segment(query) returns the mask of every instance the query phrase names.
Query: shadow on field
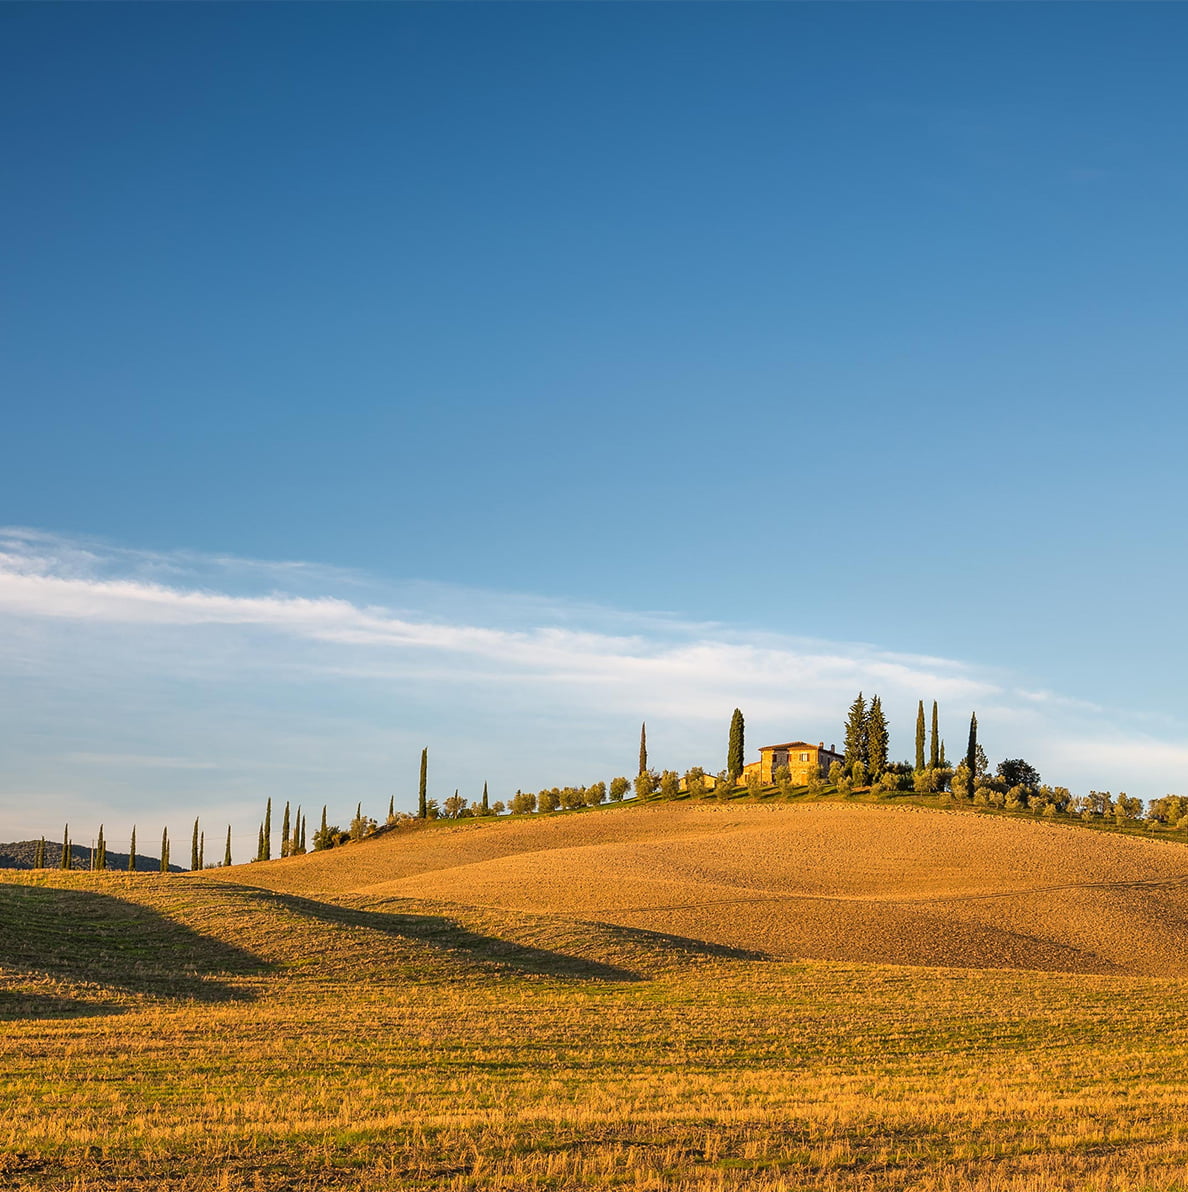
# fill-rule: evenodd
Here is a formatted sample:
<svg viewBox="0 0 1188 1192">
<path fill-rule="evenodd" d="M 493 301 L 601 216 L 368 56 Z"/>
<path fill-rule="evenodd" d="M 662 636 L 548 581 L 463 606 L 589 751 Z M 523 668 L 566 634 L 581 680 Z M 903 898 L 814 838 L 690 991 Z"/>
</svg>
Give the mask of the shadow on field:
<svg viewBox="0 0 1188 1192">
<path fill-rule="evenodd" d="M 270 896 L 291 911 L 330 924 L 363 928 L 406 940 L 423 942 L 472 962 L 490 964 L 520 972 L 592 980 L 631 982 L 643 980 L 641 975 L 627 968 L 588 958 L 536 947 L 474 931 L 443 914 L 400 913 L 354 908 L 278 893 Z"/>
<path fill-rule="evenodd" d="M 63 995 L 48 995 L 16 990 L 0 990 L 0 1021 L 66 1019 L 112 1015 L 123 1012 L 125 1007 L 109 1002 L 99 1002 L 73 998 Z"/>
<path fill-rule="evenodd" d="M 8 968 L 54 978 L 99 985 L 124 992 L 212 1002 L 246 999 L 250 995 L 211 978 L 219 975 L 258 973 L 270 967 L 254 954 L 189 928 L 144 905 L 93 891 L 2 883 L 0 887 L 0 961 Z M 42 1009 L 64 1004 L 71 1013 L 106 1012 L 87 1009 L 97 1003 L 48 997 Z M 10 990 L 0 1009 L 16 1008 L 28 1000 L 25 994 Z M 30 1008 L 37 1017 L 37 997 Z"/>
</svg>

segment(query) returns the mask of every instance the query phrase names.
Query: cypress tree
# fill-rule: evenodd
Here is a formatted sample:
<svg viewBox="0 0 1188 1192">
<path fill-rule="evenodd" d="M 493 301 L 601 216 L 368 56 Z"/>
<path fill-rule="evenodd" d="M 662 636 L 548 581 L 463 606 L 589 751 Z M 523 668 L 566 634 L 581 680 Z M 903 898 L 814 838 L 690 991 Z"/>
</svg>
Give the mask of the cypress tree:
<svg viewBox="0 0 1188 1192">
<path fill-rule="evenodd" d="M 95 855 L 95 869 L 99 871 L 106 871 L 106 846 L 104 832 L 104 826 L 100 824 Z"/>
<path fill-rule="evenodd" d="M 977 726 L 976 713 L 971 713 L 971 717 L 967 750 L 965 761 L 969 772 L 971 785 L 977 773 Z"/>
<path fill-rule="evenodd" d="M 300 845 L 303 853 L 307 850 L 306 834 L 306 817 L 302 814 L 301 821 Z"/>
<path fill-rule="evenodd" d="M 96 859 L 96 851 L 94 841 L 89 849 L 87 869 L 93 872 L 96 867 L 95 863 Z"/>
<path fill-rule="evenodd" d="M 488 785 L 485 780 L 483 790 L 481 808 L 482 814 L 485 816 L 490 814 L 489 800 L 488 795 Z"/>
<path fill-rule="evenodd" d="M 64 870 L 70 870 L 72 859 L 69 838 L 69 828 L 67 823 L 64 829 L 64 836 L 60 864 L 60 868 Z"/>
<path fill-rule="evenodd" d="M 314 843 L 315 849 L 323 849 L 327 847 L 327 808 L 324 804 L 321 816 L 321 823 L 320 832 L 315 834 Z"/>
<path fill-rule="evenodd" d="M 945 744 L 943 738 L 940 742 L 939 755 L 939 762 L 941 767 L 947 767 L 947 761 L 945 751 Z"/>
<path fill-rule="evenodd" d="M 135 872 L 136 868 L 136 828 L 134 824 L 131 832 L 128 868 L 128 872 Z"/>
<path fill-rule="evenodd" d="M 922 772 L 925 768 L 925 719 L 923 701 L 919 700 L 916 727 L 915 758 L 915 769 Z"/>
<path fill-rule="evenodd" d="M 168 873 L 169 869 L 169 851 L 168 830 L 167 827 L 163 830 L 161 846 L 160 871 L 163 874 Z"/>
<path fill-rule="evenodd" d="M 204 844 L 205 834 L 204 831 L 200 834 L 199 842 L 198 857 L 198 869 L 201 870 L 204 868 Z"/>
<path fill-rule="evenodd" d="M 865 766 L 868 762 L 866 733 L 867 727 L 867 716 L 866 705 L 863 694 L 860 692 L 850 708 L 844 730 L 844 747 L 845 767 L 847 772 L 852 771 L 854 764 L 861 761 Z"/>
<path fill-rule="evenodd" d="M 390 796 L 390 800 L 388 812 L 388 819 L 389 821 L 394 818 L 394 795 Z"/>
<path fill-rule="evenodd" d="M 420 765 L 418 809 L 418 818 L 427 820 L 427 747 L 422 750 Z M 323 813 L 323 829 L 325 826 L 325 817 Z"/>
<path fill-rule="evenodd" d="M 872 697 L 867 716 L 867 748 L 869 775 L 872 780 L 878 778 L 886 769 L 888 757 L 889 738 L 887 721 L 882 709 L 880 696 L 876 695 Z"/>
<path fill-rule="evenodd" d="M 225 867 L 230 867 L 232 863 L 232 833 L 231 826 L 228 825 L 226 836 L 224 859 L 223 863 Z"/>
<path fill-rule="evenodd" d="M 290 830 L 291 826 L 290 811 L 290 803 L 286 801 L 283 815 L 282 824 L 281 856 L 284 857 L 290 855 L 291 849 Z"/>
<path fill-rule="evenodd" d="M 266 861 L 271 859 L 271 798 L 268 798 L 266 808 L 266 813 L 262 830 L 263 838 L 262 859 Z"/>
<path fill-rule="evenodd" d="M 264 845 L 263 824 L 261 823 L 258 829 L 258 844 L 256 858 L 257 862 L 264 860 Z"/>
<path fill-rule="evenodd" d="M 200 852 L 199 839 L 199 820 L 197 817 L 194 822 L 192 834 L 191 861 L 190 869 L 193 871 L 201 868 L 199 852 Z"/>
<path fill-rule="evenodd" d="M 648 768 L 648 761 L 646 731 L 646 722 L 642 722 L 641 727 L 639 754 L 639 766 L 638 773 L 642 774 L 646 772 Z"/>
<path fill-rule="evenodd" d="M 42 835 L 35 850 L 34 868 L 39 869 L 45 868 L 45 839 Z"/>
<path fill-rule="evenodd" d="M 942 765 L 939 746 L 938 713 L 938 702 L 934 700 L 932 704 L 930 748 L 930 758 L 929 765 L 934 769 Z"/>
<path fill-rule="evenodd" d="M 744 741 L 745 729 L 744 718 L 740 709 L 736 708 L 733 712 L 729 730 L 727 764 L 726 768 L 728 777 L 736 783 L 743 771 L 745 762 L 745 745 Z"/>
</svg>

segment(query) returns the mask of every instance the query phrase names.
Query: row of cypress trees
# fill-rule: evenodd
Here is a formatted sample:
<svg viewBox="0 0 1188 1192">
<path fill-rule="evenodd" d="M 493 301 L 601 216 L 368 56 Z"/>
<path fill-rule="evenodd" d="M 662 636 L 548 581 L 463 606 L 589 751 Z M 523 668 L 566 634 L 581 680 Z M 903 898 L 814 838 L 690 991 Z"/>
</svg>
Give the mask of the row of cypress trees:
<svg viewBox="0 0 1188 1192">
<path fill-rule="evenodd" d="M 107 846 L 105 827 L 101 823 L 95 842 L 91 847 L 88 869 L 92 871 L 106 871 L 108 867 Z M 67 870 L 75 869 L 69 826 L 68 822 L 64 828 L 58 869 Z M 33 869 L 47 869 L 46 840 L 43 835 L 35 845 Z M 127 869 L 130 873 L 137 870 L 137 832 L 135 824 L 131 832 Z M 162 873 L 168 872 L 170 863 L 168 829 L 164 828 L 162 835 L 160 869 Z M 195 825 L 195 849 L 200 850 L 197 819 Z M 199 868 L 201 864 L 197 860 L 201 853 L 196 851 L 194 868 Z"/>
<path fill-rule="evenodd" d="M 861 691 L 849 709 L 845 727 L 845 770 L 851 774 L 856 763 L 862 763 L 867 775 L 875 779 L 888 768 L 888 724 L 882 709 L 880 698 L 875 694 L 868 705 Z M 927 771 L 948 768 L 944 739 L 940 738 L 938 702 L 932 701 L 930 725 L 926 725 L 924 701 L 920 699 L 916 716 L 914 769 L 917 773 Z M 979 752 L 976 713 L 971 713 L 967 751 L 964 762 L 970 774 L 978 772 Z"/>
</svg>

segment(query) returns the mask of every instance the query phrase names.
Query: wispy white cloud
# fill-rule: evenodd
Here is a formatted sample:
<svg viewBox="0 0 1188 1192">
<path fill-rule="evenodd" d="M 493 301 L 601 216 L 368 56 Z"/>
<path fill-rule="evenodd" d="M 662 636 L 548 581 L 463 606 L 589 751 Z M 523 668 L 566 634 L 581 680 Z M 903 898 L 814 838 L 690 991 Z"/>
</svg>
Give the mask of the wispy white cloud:
<svg viewBox="0 0 1188 1192">
<path fill-rule="evenodd" d="M 881 651 L 868 646 L 768 638 L 761 644 L 731 639 L 726 630 L 707 638 L 707 626 L 646 617 L 642 632 L 623 634 L 550 626 L 514 629 L 410 617 L 381 606 L 357 604 L 340 597 L 234 594 L 137 579 L 101 577 L 79 573 L 80 552 L 68 555 L 68 567 L 56 570 L 52 554 L 25 556 L 10 550 L 0 555 L 0 615 L 148 628 L 214 626 L 247 627 L 295 639 L 341 646 L 382 658 L 414 657 L 443 675 L 459 666 L 505 680 L 508 676 L 598 687 L 665 683 L 692 695 L 745 687 L 779 694 L 786 701 L 790 689 L 845 690 L 865 684 L 932 692 L 939 697 L 984 698 L 999 688 L 954 661 Z"/>
<path fill-rule="evenodd" d="M 83 787 L 120 806 L 172 799 L 231 804 L 245 792 L 323 799 L 328 780 L 352 803 L 366 789 L 387 789 L 386 766 L 426 741 L 439 742 L 454 785 L 496 777 L 514 789 L 623 769 L 628 725 L 645 717 L 663 765 L 716 767 L 717 736 L 734 705 L 745 707 L 753 745 L 761 735 L 839 737 L 844 710 L 858 689 L 880 693 L 892 717 L 896 753 L 906 754 L 917 699 L 940 699 L 953 755 L 962 749 L 968 710 L 976 706 L 989 751 L 1029 757 L 1050 779 L 1071 784 L 1172 789 L 1188 768 L 1188 749 L 1093 705 L 1046 689 L 1027 676 L 862 644 L 760 633 L 673 617 L 415 582 L 385 590 L 373 577 L 305 564 L 137 551 L 18 529 L 0 532 L 0 643 L 21 735 L 8 734 L 10 771 L 49 792 Z"/>
</svg>

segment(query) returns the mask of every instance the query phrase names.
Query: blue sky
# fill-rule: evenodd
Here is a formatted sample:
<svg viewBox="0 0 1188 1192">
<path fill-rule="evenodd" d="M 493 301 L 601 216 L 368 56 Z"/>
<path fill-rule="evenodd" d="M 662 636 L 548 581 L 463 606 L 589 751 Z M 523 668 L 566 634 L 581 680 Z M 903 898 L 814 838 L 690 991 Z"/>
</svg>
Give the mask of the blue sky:
<svg viewBox="0 0 1188 1192">
<path fill-rule="evenodd" d="M 510 787 L 585 780 L 631 768 L 634 726 L 645 715 L 673 767 L 713 763 L 698 752 L 737 702 L 768 735 L 834 736 L 852 687 L 888 691 L 904 754 L 916 697 L 952 699 L 952 740 L 977 701 L 990 755 L 1025 754 L 1051 779 L 1154 795 L 1185 788 L 1183 474 L 1187 164 L 1183 60 L 1188 10 L 1176 5 L 6 5 L 0 15 L 0 116 L 6 148 L 0 385 L 6 395 L 0 521 L 10 526 L 0 587 L 3 832 L 51 830 L 60 814 L 254 816 L 235 808 L 290 789 L 405 802 L 420 743 L 441 752 L 443 793 L 490 778 Z M 393 646 L 388 625 L 330 644 L 284 603 L 296 599 L 498 638 L 500 648 Z M 187 593 L 258 603 L 211 619 Z M 539 635 L 570 635 L 542 656 Z"/>
</svg>

